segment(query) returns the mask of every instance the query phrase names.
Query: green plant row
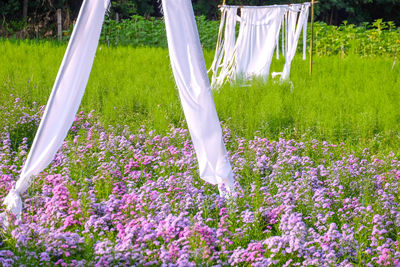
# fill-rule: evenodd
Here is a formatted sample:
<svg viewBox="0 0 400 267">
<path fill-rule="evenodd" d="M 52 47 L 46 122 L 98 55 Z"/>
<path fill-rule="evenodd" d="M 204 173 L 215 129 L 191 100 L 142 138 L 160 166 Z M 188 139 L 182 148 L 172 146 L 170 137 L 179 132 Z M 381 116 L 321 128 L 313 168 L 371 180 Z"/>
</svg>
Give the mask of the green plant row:
<svg viewBox="0 0 400 267">
<path fill-rule="evenodd" d="M 100 42 L 112 46 L 121 45 L 158 47 L 165 48 L 167 47 L 167 42 L 164 21 L 161 19 L 152 18 L 148 19 L 135 15 L 128 19 L 122 20 L 118 22 L 114 20 L 106 20 L 104 24 Z M 196 18 L 197 24 L 202 45 L 207 49 L 214 49 L 215 47 L 218 33 L 219 21 L 210 21 L 206 20 L 205 16 L 200 16 Z"/>
<path fill-rule="evenodd" d="M 355 25 L 345 22 L 340 26 L 331 26 L 324 23 L 316 23 L 314 29 L 314 34 L 315 54 L 323 56 L 328 55 L 335 55 L 339 54 L 343 55 L 348 54 L 356 54 L 362 56 L 379 56 L 381 55 L 398 56 L 400 52 L 400 28 L 397 28 L 393 22 L 384 22 L 381 18 L 371 24 L 365 23 L 361 26 L 357 27 Z"/>
<path fill-rule="evenodd" d="M 354 55 L 344 57 L 336 56 L 314 57 L 313 76 L 308 76 L 309 62 L 303 61 L 299 53 L 292 62 L 290 78 L 294 87 L 287 83 L 281 83 L 270 77 L 268 83 L 256 80 L 249 86 L 225 84 L 219 91 L 212 92 L 219 118 L 231 129 L 233 135 L 250 139 L 257 135 L 277 140 L 283 136 L 288 138 L 325 140 L 334 143 L 344 142 L 359 152 L 367 146 L 373 153 L 393 151 L 400 156 L 400 78 L 400 64 L 389 57 L 361 57 Z M 87 112 L 94 110 L 99 114 L 102 125 L 116 127 L 128 125 L 136 132 L 143 125 L 159 133 L 165 133 L 171 124 L 177 127 L 186 126 L 184 116 L 171 70 L 167 49 L 143 47 L 137 48 L 129 46 L 108 47 L 101 44 L 97 51 L 93 67 L 80 109 Z M 58 45 L 54 42 L 36 42 L 0 40 L 0 62 L 8 62 L 0 65 L 0 106 L 8 107 L 8 99 L 20 98 L 24 106 L 46 105 L 67 45 Z M 278 72 L 283 70 L 284 58 L 272 59 L 271 72 Z M 34 132 L 26 133 L 26 129 L 10 129 L 9 132 L 20 137 L 33 137 Z M 207 68 L 211 64 L 214 55 L 213 51 L 205 50 L 205 57 Z M 0 112 L 0 128 L 4 119 L 5 113 Z"/>
<path fill-rule="evenodd" d="M 400 28 L 396 27 L 393 22 L 385 22 L 380 19 L 371 24 L 365 23 L 360 26 L 345 23 L 340 26 L 333 26 L 320 22 L 314 23 L 314 50 L 317 55 L 341 55 L 356 54 L 362 56 L 375 56 L 379 55 L 394 56 L 399 55 L 400 49 Z M 159 47 L 166 48 L 167 43 L 164 23 L 162 19 L 147 19 L 136 15 L 129 19 L 117 22 L 114 20 L 106 20 L 101 37 L 101 42 L 110 46 L 123 45 Z M 197 18 L 197 23 L 202 44 L 205 49 L 215 49 L 218 32 L 219 22 L 206 20 L 205 16 L 201 16 Z M 308 27 L 308 40 L 311 36 L 311 27 Z M 299 50 L 303 49 L 300 41 L 299 46 Z"/>
</svg>

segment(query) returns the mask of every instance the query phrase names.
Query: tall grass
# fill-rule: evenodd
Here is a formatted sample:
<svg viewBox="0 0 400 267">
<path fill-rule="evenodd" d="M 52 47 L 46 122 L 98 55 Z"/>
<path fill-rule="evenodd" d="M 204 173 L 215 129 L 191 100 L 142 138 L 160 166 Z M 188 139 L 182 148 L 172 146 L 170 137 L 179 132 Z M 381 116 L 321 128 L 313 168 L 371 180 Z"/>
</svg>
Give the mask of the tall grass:
<svg viewBox="0 0 400 267">
<path fill-rule="evenodd" d="M 289 83 L 281 83 L 270 78 L 266 84 L 256 80 L 249 86 L 226 85 L 213 94 L 220 119 L 226 123 L 236 135 L 250 138 L 256 134 L 275 139 L 281 136 L 297 137 L 304 135 L 308 138 L 313 138 L 335 142 L 344 142 L 356 149 L 366 147 L 376 151 L 400 151 L 400 113 L 399 108 L 400 64 L 393 65 L 393 60 L 385 57 L 365 58 L 350 55 L 345 57 L 316 57 L 313 76 L 308 76 L 308 61 L 302 61 L 300 56 L 295 58 L 292 64 L 291 79 L 293 86 Z M 127 124 L 134 129 L 144 125 L 159 132 L 167 131 L 169 124 L 181 125 L 184 118 L 169 63 L 168 51 L 160 48 L 140 48 L 124 47 L 110 48 L 100 45 L 81 108 L 88 111 L 94 109 L 101 115 L 103 123 L 117 127 Z M 66 47 L 47 42 L 14 42 L 2 40 L 0 44 L 0 105 L 5 105 L 10 98 L 10 94 L 20 98 L 28 105 L 35 101 L 40 104 L 45 104 L 49 95 Z M 271 67 L 271 71 L 281 71 L 283 63 L 283 59 L 274 61 Z M 207 66 L 212 61 L 213 51 L 205 51 Z"/>
</svg>

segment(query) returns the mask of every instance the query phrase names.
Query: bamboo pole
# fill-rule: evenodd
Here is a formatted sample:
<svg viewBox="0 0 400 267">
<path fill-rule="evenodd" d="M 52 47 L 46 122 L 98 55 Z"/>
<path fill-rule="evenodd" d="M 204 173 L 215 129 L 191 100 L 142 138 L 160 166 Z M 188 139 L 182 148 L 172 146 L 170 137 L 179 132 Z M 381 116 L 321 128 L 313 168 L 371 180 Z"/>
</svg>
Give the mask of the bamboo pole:
<svg viewBox="0 0 400 267">
<path fill-rule="evenodd" d="M 310 77 L 312 75 L 313 61 L 313 42 L 314 32 L 313 28 L 314 20 L 314 0 L 311 0 L 311 31 L 310 48 L 310 60 L 309 73 Z"/>
</svg>

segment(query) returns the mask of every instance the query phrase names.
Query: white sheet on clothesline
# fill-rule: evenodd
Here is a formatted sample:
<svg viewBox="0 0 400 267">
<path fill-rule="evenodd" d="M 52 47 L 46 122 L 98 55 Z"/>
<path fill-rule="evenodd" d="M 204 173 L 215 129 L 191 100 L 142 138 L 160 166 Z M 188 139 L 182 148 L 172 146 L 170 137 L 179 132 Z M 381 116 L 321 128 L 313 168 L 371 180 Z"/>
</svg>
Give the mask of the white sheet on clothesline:
<svg viewBox="0 0 400 267">
<path fill-rule="evenodd" d="M 308 16 L 309 3 L 302 4 L 263 6 L 258 7 L 252 6 L 241 7 L 241 17 L 236 16 L 238 6 L 222 6 L 221 9 L 222 14 L 217 47 L 213 63 L 210 70 L 213 72 L 212 79 L 212 88 L 219 88 L 226 80 L 231 81 L 239 78 L 247 80 L 255 76 L 259 76 L 265 79 L 269 76 L 269 70 L 272 59 L 273 51 L 276 49 L 277 58 L 279 58 L 279 30 L 282 34 L 282 54 L 285 58 L 285 66 L 283 71 L 278 73 L 273 73 L 273 76 L 280 75 L 282 79 L 289 79 L 291 61 L 293 60 L 301 30 L 303 29 L 303 59 L 305 59 L 306 53 L 307 22 Z M 230 37 L 235 35 L 235 27 L 238 20 L 240 22 L 239 35 L 234 45 L 235 39 Z M 236 19 L 228 19 L 229 16 Z"/>
<path fill-rule="evenodd" d="M 224 83 L 225 77 L 229 77 L 232 69 L 231 65 L 234 63 L 234 57 L 236 38 L 236 23 L 238 20 L 237 12 L 238 8 L 236 7 L 225 6 L 221 10 L 221 21 L 217 43 L 216 51 L 213 62 L 210 69 L 213 72 L 211 84 L 213 84 L 219 87 Z"/>
<path fill-rule="evenodd" d="M 281 75 L 281 80 L 288 80 L 290 75 L 291 64 L 296 52 L 299 39 L 302 29 L 303 31 L 303 61 L 306 57 L 306 45 L 307 23 L 310 3 L 301 4 L 291 5 L 286 16 L 287 16 L 286 48 L 284 53 L 285 57 L 285 64 L 282 72 L 277 73 L 275 72 L 271 75 L 274 77 L 277 75 Z"/>
<path fill-rule="evenodd" d="M 222 132 L 214 105 L 192 7 L 190 0 L 163 0 L 163 5 L 171 63 L 183 108 L 195 149 L 199 164 L 201 178 L 212 184 L 218 184 L 220 189 L 224 184 L 228 191 L 232 191 L 234 178 L 223 141 Z M 53 159 L 69 131 L 85 90 L 92 66 L 106 10 L 109 4 L 109 0 L 84 0 L 79 15 L 43 116 L 27 159 L 16 185 L 5 198 L 4 205 L 19 218 L 22 210 L 22 202 L 21 195 L 25 193 L 35 175 L 39 174 Z"/>
<path fill-rule="evenodd" d="M 109 4 L 109 0 L 85 0 L 82 5 L 79 15 L 59 71 L 42 119 L 26 161 L 22 169 L 21 174 L 15 186 L 9 193 L 4 201 L 8 209 L 18 216 L 21 214 L 22 206 L 21 194 L 24 194 L 29 187 L 34 176 L 38 174 L 53 160 L 56 153 L 62 144 L 72 124 L 86 87 L 98 44 L 105 13 Z"/>
<path fill-rule="evenodd" d="M 211 184 L 225 185 L 226 189 L 232 192 L 234 179 L 232 170 L 227 155 L 222 135 L 222 132 L 213 99 L 197 28 L 193 11 L 192 5 L 190 0 L 163 0 L 163 7 L 171 64 L 185 116 L 195 149 L 199 165 L 200 173 L 200 177 Z"/>
<path fill-rule="evenodd" d="M 235 79 L 238 78 L 249 79 L 255 76 L 267 78 L 269 74 L 269 70 L 275 48 L 277 38 L 279 38 L 279 31 L 281 22 L 286 9 L 285 7 L 265 8 L 247 8 L 245 7 L 241 9 L 241 23 L 238 37 L 236 45 L 236 53 L 235 58 L 236 62 L 235 69 Z"/>
</svg>

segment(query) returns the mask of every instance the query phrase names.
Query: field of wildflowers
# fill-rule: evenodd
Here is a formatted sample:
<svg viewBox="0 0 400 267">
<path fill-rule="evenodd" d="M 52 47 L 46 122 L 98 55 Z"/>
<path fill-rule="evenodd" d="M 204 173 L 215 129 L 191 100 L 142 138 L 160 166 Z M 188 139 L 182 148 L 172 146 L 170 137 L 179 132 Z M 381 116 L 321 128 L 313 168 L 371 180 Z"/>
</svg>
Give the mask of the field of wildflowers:
<svg viewBox="0 0 400 267">
<path fill-rule="evenodd" d="M 337 143 L 343 142 L 359 153 L 367 146 L 374 154 L 393 152 L 400 157 L 400 94 L 400 64 L 391 57 L 367 57 L 361 58 L 356 55 L 342 56 L 316 56 L 312 78 L 308 73 L 308 61 L 303 61 L 300 55 L 293 60 L 290 79 L 294 85 L 277 83 L 271 78 L 267 84 L 256 82 L 247 87 L 233 86 L 228 84 L 213 94 L 219 117 L 235 135 L 251 139 L 256 135 L 275 140 L 281 137 L 280 133 L 285 132 L 285 138 L 298 140 L 304 136 L 308 140 L 316 139 Z M 138 131 L 141 125 L 160 134 L 166 134 L 170 124 L 180 128 L 185 126 L 183 113 L 169 63 L 168 50 L 159 48 L 109 47 L 100 46 L 97 52 L 90 78 L 80 109 L 89 112 L 95 109 L 102 125 L 129 125 L 132 131 Z M 11 93 L 20 98 L 24 105 L 30 107 L 34 101 L 39 105 L 46 104 L 65 50 L 67 46 L 49 42 L 0 40 L 0 62 L 8 62 L 0 65 L 0 106 L 4 106 Z M 284 58 L 279 60 L 273 59 L 271 71 L 282 71 Z M 210 65 L 213 59 L 214 51 L 205 50 L 206 63 Z M 0 125 L 4 117 L 0 112 Z"/>
<path fill-rule="evenodd" d="M 25 207 L 21 221 L 9 216 L 10 228 L 0 230 L 0 266 L 126 266 L 137 265 L 192 266 L 228 266 L 400 266 L 400 183 L 400 116 L 399 103 L 400 65 L 390 57 L 328 56 L 315 58 L 314 76 L 309 77 L 307 63 L 297 58 L 293 61 L 291 79 L 294 87 L 269 81 L 267 85 L 256 81 L 249 87 L 225 86 L 213 95 L 223 128 L 225 140 L 237 182 L 237 190 L 232 198 L 227 200 L 219 197 L 217 188 L 205 183 L 198 176 L 197 163 L 170 70 L 167 50 L 159 48 L 105 47 L 100 45 L 80 111 L 68 136 L 52 164 L 39 175 L 24 198 Z M 15 182 L 26 158 L 65 49 L 64 45 L 56 43 L 0 40 L 0 62 L 9 62 L 0 66 L 0 200 L 4 197 Z M 205 51 L 206 61 L 212 61 L 213 51 Z M 274 60 L 272 68 L 279 68 L 283 62 Z"/>
<path fill-rule="evenodd" d="M 399 195 L 400 161 L 392 154 L 382 157 L 373 156 L 366 148 L 360 155 L 355 155 L 342 144 L 337 145 L 315 140 L 290 140 L 281 138 L 275 141 L 256 136 L 251 139 L 237 137 L 224 125 L 224 137 L 237 181 L 237 190 L 230 200 L 219 197 L 217 189 L 204 183 L 198 176 L 195 156 L 187 129 L 172 127 L 164 134 L 160 135 L 145 127 L 133 133 L 127 127 L 103 127 L 95 111 L 89 113 L 79 112 L 68 137 L 51 165 L 38 177 L 25 197 L 25 208 L 22 220 L 13 220 L 9 228 L 1 231 L 0 248 L 0 265 L 5 266 L 23 265 L 28 266 L 121 266 L 140 265 L 189 266 L 197 265 L 306 266 L 387 266 L 400 265 L 399 229 L 400 225 Z M 0 198 L 12 187 L 25 159 L 43 108 L 35 103 L 27 107 L 17 98 L 11 98 L 12 102 L 0 107 L 3 117 L 0 132 Z"/>
</svg>

